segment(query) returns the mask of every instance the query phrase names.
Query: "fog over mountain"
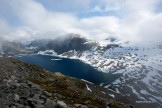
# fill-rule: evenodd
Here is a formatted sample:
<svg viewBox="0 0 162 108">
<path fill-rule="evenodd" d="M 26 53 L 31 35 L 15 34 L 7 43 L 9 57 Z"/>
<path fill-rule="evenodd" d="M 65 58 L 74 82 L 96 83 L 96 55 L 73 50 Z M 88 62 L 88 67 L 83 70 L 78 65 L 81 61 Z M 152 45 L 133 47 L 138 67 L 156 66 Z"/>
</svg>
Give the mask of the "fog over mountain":
<svg viewBox="0 0 162 108">
<path fill-rule="evenodd" d="M 58 2 L 57 0 L 24 0 L 26 1 L 18 0 L 0 0 L 0 36 L 8 40 L 25 40 L 47 38 L 54 38 L 62 36 L 63 37 L 70 33 L 80 34 L 81 35 L 89 38 L 98 40 L 104 39 L 110 36 L 115 36 L 123 40 L 134 41 L 139 42 L 160 41 L 161 43 L 162 38 L 161 33 L 162 35 L 162 13 L 161 4 L 162 4 L 161 0 L 116 0 L 117 1 L 111 0 L 84 0 L 84 2 L 81 0 L 76 0 L 74 1 L 70 0 L 67 2 L 66 0 L 62 0 Z"/>
</svg>

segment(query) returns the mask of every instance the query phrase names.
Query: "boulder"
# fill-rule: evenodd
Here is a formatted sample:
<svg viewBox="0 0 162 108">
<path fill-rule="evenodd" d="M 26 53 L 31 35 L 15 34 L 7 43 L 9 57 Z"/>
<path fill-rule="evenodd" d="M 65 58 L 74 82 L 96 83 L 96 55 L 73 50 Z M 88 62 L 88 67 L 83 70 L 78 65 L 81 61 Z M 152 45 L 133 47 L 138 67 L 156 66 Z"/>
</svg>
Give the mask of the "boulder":
<svg viewBox="0 0 162 108">
<path fill-rule="evenodd" d="M 47 100 L 45 106 L 47 108 L 55 108 L 56 104 L 57 103 L 51 100 Z"/>
<path fill-rule="evenodd" d="M 67 104 L 62 101 L 57 101 L 57 105 L 55 106 L 60 106 L 62 108 L 67 108 Z"/>
<path fill-rule="evenodd" d="M 16 92 L 14 95 L 14 101 L 17 102 L 21 99 L 20 98 L 18 94 Z"/>
<path fill-rule="evenodd" d="M 46 91 L 44 91 L 43 94 L 44 95 L 48 97 L 51 97 L 52 95 L 52 94 Z"/>
</svg>

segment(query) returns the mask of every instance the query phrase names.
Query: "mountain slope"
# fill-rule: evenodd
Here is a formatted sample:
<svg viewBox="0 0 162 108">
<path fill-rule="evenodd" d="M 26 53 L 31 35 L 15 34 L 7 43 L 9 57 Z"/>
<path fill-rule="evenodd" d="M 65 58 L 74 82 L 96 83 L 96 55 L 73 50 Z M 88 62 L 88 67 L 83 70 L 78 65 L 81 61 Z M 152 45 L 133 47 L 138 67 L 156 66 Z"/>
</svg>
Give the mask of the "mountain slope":
<svg viewBox="0 0 162 108">
<path fill-rule="evenodd" d="M 67 52 L 61 55 L 64 56 L 80 59 L 85 62 L 90 64 L 96 68 L 103 71 L 103 72 L 107 72 L 115 74 L 119 73 L 123 74 L 122 77 L 117 80 L 112 84 L 100 84 L 103 86 L 108 89 L 110 89 L 117 93 L 121 95 L 127 96 L 133 103 L 139 105 L 138 107 L 142 107 L 141 103 L 142 104 L 148 104 L 148 106 L 151 104 L 155 104 L 158 106 L 162 106 L 162 84 L 161 86 L 162 78 L 162 68 L 161 64 L 162 60 L 162 53 L 161 55 L 162 49 L 159 49 L 159 45 L 154 45 L 156 46 L 145 47 L 147 48 L 135 47 L 128 47 L 126 46 L 111 48 L 104 51 L 102 50 L 96 50 L 95 48 L 90 51 L 86 51 L 81 54 L 77 54 L 77 52 L 74 53 L 69 56 Z"/>
<path fill-rule="evenodd" d="M 108 91 L 107 90 L 103 88 L 90 83 L 85 82 L 77 79 L 65 76 L 59 73 L 55 73 L 53 74 L 45 71 L 41 68 L 37 66 L 29 64 L 24 63 L 20 61 L 16 60 L 12 58 L 0 58 L 0 88 L 1 86 L 0 93 L 0 107 L 3 108 L 7 107 L 12 108 L 14 107 L 19 108 L 68 108 L 72 107 L 81 108 L 102 108 L 106 107 L 115 108 L 129 108 L 130 106 L 114 100 L 114 99 L 107 94 L 104 93 Z"/>
<path fill-rule="evenodd" d="M 57 52 L 58 54 L 62 54 L 63 53 L 71 50 L 84 51 L 89 50 L 94 46 L 97 44 L 95 42 L 87 43 L 86 45 L 87 39 L 85 38 L 75 36 L 71 36 L 71 35 L 66 38 L 64 39 L 57 38 L 57 39 L 48 40 L 50 39 L 34 40 L 30 42 L 27 43 L 29 44 L 23 43 L 21 44 L 25 46 L 23 47 L 27 47 L 25 48 L 28 49 L 34 48 L 33 50 L 36 52 L 48 50 L 53 50 Z"/>
</svg>

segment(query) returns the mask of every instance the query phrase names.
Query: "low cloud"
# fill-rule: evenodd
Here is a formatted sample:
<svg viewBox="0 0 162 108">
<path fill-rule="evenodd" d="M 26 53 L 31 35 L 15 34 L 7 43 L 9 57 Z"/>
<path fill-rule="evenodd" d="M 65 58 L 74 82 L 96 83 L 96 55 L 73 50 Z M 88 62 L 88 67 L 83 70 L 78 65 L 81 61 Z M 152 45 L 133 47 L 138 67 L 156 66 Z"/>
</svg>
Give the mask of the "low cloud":
<svg viewBox="0 0 162 108">
<path fill-rule="evenodd" d="M 23 40 L 27 39 L 48 38 L 55 38 L 59 36 L 65 36 L 65 34 L 72 33 L 78 34 L 94 39 L 104 39 L 110 36 L 114 36 L 124 40 L 145 42 L 152 41 L 162 41 L 162 29 L 161 31 L 162 25 L 162 13 L 158 12 L 158 13 L 155 12 L 156 6 L 159 1 L 157 0 L 119 0 L 119 2 L 112 0 L 101 0 L 99 3 L 95 0 L 96 4 L 91 5 L 92 0 L 88 0 L 84 5 L 85 7 L 85 14 L 87 11 L 89 15 L 91 13 L 95 15 L 88 17 L 78 17 L 75 13 L 71 12 L 57 11 L 53 11 L 49 10 L 37 0 L 28 0 L 24 1 L 20 0 L 0 0 L 0 6 L 3 5 L 3 7 L 8 7 L 9 10 L 2 8 L 1 13 L 3 13 L 0 17 L 0 36 L 9 40 L 16 40 L 20 39 Z M 8 20 L 12 19 L 6 19 L 5 12 L 12 12 L 11 16 L 7 16 L 12 18 L 13 16 L 17 18 L 21 23 L 21 24 L 17 26 L 13 26 Z M 106 15 L 97 15 L 96 12 L 104 13 Z M 109 15 L 109 12 L 113 12 L 112 11 L 116 14 Z M 76 4 L 80 3 L 78 1 Z M 74 9 L 78 7 L 73 7 Z"/>
</svg>

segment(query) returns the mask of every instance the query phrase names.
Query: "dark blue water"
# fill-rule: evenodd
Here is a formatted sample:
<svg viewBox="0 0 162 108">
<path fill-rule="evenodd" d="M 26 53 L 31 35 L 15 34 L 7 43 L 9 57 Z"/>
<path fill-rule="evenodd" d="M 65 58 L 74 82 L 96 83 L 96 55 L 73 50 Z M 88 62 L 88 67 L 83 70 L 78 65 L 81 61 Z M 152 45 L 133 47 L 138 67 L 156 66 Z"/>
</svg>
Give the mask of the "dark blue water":
<svg viewBox="0 0 162 108">
<path fill-rule="evenodd" d="M 96 84 L 105 83 L 109 83 L 113 82 L 113 81 L 121 76 L 121 74 L 116 74 L 104 73 L 95 69 L 91 66 L 90 65 L 83 62 L 79 60 L 74 59 L 62 58 L 50 56 L 42 55 L 27 55 L 20 57 L 15 57 L 18 59 L 26 62 L 29 63 L 35 64 L 51 72 L 59 72 L 65 75 L 66 75 L 77 78 L 82 79 L 84 79 L 91 82 Z M 63 59 L 61 60 L 50 60 L 52 59 Z"/>
</svg>

